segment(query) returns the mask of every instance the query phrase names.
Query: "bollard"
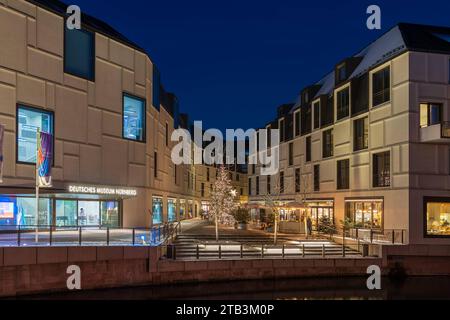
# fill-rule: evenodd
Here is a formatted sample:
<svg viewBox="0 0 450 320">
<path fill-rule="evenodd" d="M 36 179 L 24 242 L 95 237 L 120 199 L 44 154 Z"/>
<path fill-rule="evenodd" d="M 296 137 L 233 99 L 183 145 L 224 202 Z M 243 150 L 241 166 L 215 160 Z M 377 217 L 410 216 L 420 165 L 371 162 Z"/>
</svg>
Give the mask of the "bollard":
<svg viewBox="0 0 450 320">
<path fill-rule="evenodd" d="M 197 243 L 196 250 L 196 255 L 197 261 L 200 257 L 199 246 Z"/>
<path fill-rule="evenodd" d="M 240 257 L 242 260 L 243 256 L 243 244 L 241 244 L 240 247 Z"/>
<path fill-rule="evenodd" d="M 306 245 L 302 244 L 302 256 L 305 257 L 305 246 Z"/>
<path fill-rule="evenodd" d="M 53 229 L 50 225 L 49 236 L 49 245 L 52 246 L 52 242 L 53 238 L 52 237 L 53 233 Z"/>
<path fill-rule="evenodd" d="M 324 243 L 322 246 L 322 257 L 325 258 L 326 254 L 326 250 L 325 245 Z"/>
<path fill-rule="evenodd" d="M 283 242 L 282 249 L 282 257 L 284 260 L 285 256 L 285 245 Z"/>
<path fill-rule="evenodd" d="M 82 227 L 79 227 L 79 244 L 81 247 L 82 243 Z"/>
<path fill-rule="evenodd" d="M 261 257 L 262 258 L 264 258 L 264 244 L 262 244 Z"/>
<path fill-rule="evenodd" d="M 132 245 L 135 246 L 135 228 L 133 228 L 132 231 Z"/>
<path fill-rule="evenodd" d="M 222 257 L 222 254 L 221 245 L 219 245 L 219 253 L 218 251 L 219 255 L 219 259 L 223 258 Z"/>
<path fill-rule="evenodd" d="M 107 239 L 106 243 L 107 241 L 107 246 L 109 246 L 110 240 L 110 229 L 111 228 L 107 227 Z"/>
</svg>

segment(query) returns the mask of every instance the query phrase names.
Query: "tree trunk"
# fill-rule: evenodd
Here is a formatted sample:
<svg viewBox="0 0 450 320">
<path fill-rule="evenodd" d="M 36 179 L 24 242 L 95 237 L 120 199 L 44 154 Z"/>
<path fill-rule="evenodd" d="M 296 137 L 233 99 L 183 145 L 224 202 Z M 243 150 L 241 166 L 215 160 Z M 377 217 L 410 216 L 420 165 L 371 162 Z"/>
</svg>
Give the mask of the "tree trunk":
<svg viewBox="0 0 450 320">
<path fill-rule="evenodd" d="M 274 224 L 274 245 L 278 244 L 277 243 L 277 239 L 278 225 L 278 220 L 277 215 L 275 215 Z"/>
<path fill-rule="evenodd" d="M 219 239 L 219 234 L 218 221 L 218 217 L 216 213 L 215 216 L 215 226 L 216 240 L 218 243 Z"/>
</svg>

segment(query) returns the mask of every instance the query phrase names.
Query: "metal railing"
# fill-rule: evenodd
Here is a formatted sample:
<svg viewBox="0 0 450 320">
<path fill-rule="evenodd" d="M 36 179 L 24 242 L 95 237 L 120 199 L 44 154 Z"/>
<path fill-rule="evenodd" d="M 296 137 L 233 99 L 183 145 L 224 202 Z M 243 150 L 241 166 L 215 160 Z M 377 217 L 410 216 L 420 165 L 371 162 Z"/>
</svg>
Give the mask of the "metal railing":
<svg viewBox="0 0 450 320">
<path fill-rule="evenodd" d="M 47 225 L 31 226 L 33 225 L 21 226 L 0 226 L 0 247 L 42 246 L 160 246 L 175 238 L 181 230 L 181 224 L 177 222 L 178 223 L 166 224 L 151 228 L 121 228 L 101 226 L 68 226 L 58 227 Z M 36 229 L 38 231 L 36 237 Z"/>
<path fill-rule="evenodd" d="M 320 258 L 324 258 L 354 256 L 361 256 L 360 250 L 357 245 L 349 244 L 344 244 L 340 245 L 336 244 L 318 242 L 316 243 L 306 242 L 298 245 L 292 244 L 284 244 L 276 245 L 264 243 L 260 244 L 213 244 L 199 243 L 188 248 L 184 246 L 171 245 L 163 246 L 163 257 L 167 259 L 177 260 L 204 260 L 245 259 L 288 259 L 309 258 L 313 257 Z"/>
<path fill-rule="evenodd" d="M 343 228 L 338 228 L 334 226 L 320 226 L 321 231 L 317 231 L 316 234 L 330 239 L 330 241 L 334 237 L 341 237 L 361 242 L 362 243 L 385 245 L 402 245 L 406 244 L 407 240 L 407 230 L 403 229 L 386 229 L 382 230 L 378 229 L 358 228 L 349 228 L 341 227 Z"/>
</svg>

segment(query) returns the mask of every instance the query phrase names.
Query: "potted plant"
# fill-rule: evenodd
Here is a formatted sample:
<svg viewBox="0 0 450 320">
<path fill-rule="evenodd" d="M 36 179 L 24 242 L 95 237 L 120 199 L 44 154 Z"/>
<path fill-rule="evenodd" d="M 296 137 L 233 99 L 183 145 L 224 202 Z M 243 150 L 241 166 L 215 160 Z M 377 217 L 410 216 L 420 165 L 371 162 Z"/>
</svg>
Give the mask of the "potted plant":
<svg viewBox="0 0 450 320">
<path fill-rule="evenodd" d="M 238 229 L 242 230 L 246 230 L 247 228 L 248 223 L 250 220 L 250 214 L 248 209 L 244 208 L 239 208 L 234 212 L 233 216 L 236 221 L 237 227 Z"/>
</svg>

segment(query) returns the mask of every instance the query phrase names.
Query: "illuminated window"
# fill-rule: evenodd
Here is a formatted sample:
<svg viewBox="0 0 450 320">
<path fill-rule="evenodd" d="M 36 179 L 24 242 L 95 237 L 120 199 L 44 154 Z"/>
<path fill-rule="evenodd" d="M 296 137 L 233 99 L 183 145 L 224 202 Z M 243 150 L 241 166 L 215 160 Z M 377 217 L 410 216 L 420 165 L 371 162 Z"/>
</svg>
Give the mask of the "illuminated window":
<svg viewBox="0 0 450 320">
<path fill-rule="evenodd" d="M 36 163 L 37 133 L 38 128 L 42 132 L 48 133 L 53 135 L 54 127 L 53 114 L 54 113 L 24 106 L 19 106 L 17 110 L 17 158 L 18 162 L 33 164 Z"/>
<path fill-rule="evenodd" d="M 124 94 L 123 99 L 123 138 L 127 139 L 141 142 L 145 142 L 145 111 L 146 107 L 145 100 L 140 98 Z"/>
<path fill-rule="evenodd" d="M 450 237 L 450 198 L 441 199 L 425 198 L 426 222 L 426 236 L 437 237 Z"/>
<path fill-rule="evenodd" d="M 174 199 L 168 199 L 168 204 L 167 202 L 168 208 L 168 220 L 169 222 L 173 222 L 177 220 L 176 213 L 176 200 Z"/>
<path fill-rule="evenodd" d="M 161 224 L 163 221 L 163 203 L 162 198 L 160 198 L 154 197 L 152 203 L 152 220 L 154 225 Z"/>
<path fill-rule="evenodd" d="M 351 223 L 354 228 L 378 229 L 382 229 L 383 209 L 383 200 L 360 200 L 351 201 L 346 201 L 345 210 L 346 220 Z"/>
</svg>

